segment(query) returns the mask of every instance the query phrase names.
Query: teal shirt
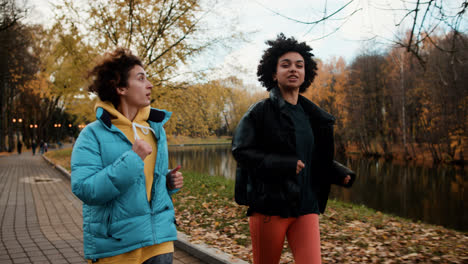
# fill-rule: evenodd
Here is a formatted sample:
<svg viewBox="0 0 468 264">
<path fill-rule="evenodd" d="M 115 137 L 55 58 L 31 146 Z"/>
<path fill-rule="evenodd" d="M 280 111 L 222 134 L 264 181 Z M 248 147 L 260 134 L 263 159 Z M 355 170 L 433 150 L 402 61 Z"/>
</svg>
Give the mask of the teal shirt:
<svg viewBox="0 0 468 264">
<path fill-rule="evenodd" d="M 286 102 L 287 111 L 294 124 L 296 141 L 296 153 L 300 160 L 304 162 L 305 166 L 297 176 L 301 187 L 301 200 L 299 210 L 298 212 L 290 212 L 294 215 L 302 215 L 314 213 L 319 214 L 318 202 L 315 190 L 312 181 L 312 167 L 310 163 L 312 161 L 315 147 L 314 142 L 314 134 L 308 118 L 300 104 L 293 105 Z"/>
</svg>

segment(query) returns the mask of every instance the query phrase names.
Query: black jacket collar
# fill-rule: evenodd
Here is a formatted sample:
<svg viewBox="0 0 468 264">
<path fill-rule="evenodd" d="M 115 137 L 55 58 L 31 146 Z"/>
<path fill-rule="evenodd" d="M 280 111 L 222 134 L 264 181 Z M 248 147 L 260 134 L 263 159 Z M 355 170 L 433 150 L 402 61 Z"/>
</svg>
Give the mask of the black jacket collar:
<svg viewBox="0 0 468 264">
<path fill-rule="evenodd" d="M 318 106 L 303 96 L 299 94 L 298 102 L 302 107 L 306 113 L 310 118 L 315 120 L 321 123 L 334 123 L 336 119 L 335 117 Z M 286 103 L 282 96 L 280 91 L 278 87 L 276 87 L 270 90 L 270 98 L 279 109 L 282 111 Z"/>
</svg>

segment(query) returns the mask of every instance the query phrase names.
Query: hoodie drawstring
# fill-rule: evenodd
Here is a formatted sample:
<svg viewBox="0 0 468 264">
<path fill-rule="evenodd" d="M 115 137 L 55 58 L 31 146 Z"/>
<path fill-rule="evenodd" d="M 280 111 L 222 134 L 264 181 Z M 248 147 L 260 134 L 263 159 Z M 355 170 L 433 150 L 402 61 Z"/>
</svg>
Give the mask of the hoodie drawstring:
<svg viewBox="0 0 468 264">
<path fill-rule="evenodd" d="M 151 130 L 155 136 L 156 138 L 156 134 L 155 132 L 152 128 L 140 125 L 134 122 L 132 122 L 132 127 L 134 134 L 134 139 L 140 139 L 140 138 L 137 133 L 137 127 L 140 128 L 143 134 L 146 135 L 150 132 L 148 131 Z"/>
</svg>

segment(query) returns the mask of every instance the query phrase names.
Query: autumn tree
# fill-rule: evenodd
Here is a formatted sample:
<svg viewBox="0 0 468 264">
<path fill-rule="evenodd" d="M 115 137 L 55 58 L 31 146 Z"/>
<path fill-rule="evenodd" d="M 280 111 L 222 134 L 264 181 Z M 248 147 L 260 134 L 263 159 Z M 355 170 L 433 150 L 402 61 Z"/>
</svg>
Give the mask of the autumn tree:
<svg viewBox="0 0 468 264">
<path fill-rule="evenodd" d="M 60 123 L 60 127 L 67 126 L 67 130 L 59 134 L 64 136 L 73 130 L 70 126 L 74 127 L 75 119 L 75 115 L 65 112 L 65 106 L 64 99 L 71 94 L 67 87 L 72 87 L 72 84 L 80 82 L 83 83 L 83 76 L 82 75 L 72 79 L 75 68 L 66 66 L 71 63 L 76 64 L 80 62 L 76 60 L 70 54 L 66 54 L 62 57 L 57 45 L 58 41 L 53 39 L 53 32 L 46 30 L 41 26 L 37 25 L 24 26 L 21 35 L 24 40 L 23 54 L 14 56 L 16 60 L 20 59 L 16 64 L 10 63 L 12 73 L 20 70 L 18 79 L 14 86 L 14 100 L 11 105 L 15 115 L 23 119 L 21 130 L 26 146 L 29 146 L 32 140 L 49 140 L 54 134 L 54 130 L 53 125 Z M 21 46 L 16 43 L 17 48 Z M 61 131 L 65 129 L 60 128 Z"/>
<path fill-rule="evenodd" d="M 230 77 L 216 81 L 219 85 L 225 89 L 225 93 L 224 108 L 222 112 L 223 126 L 222 130 L 229 135 L 233 134 L 240 120 L 252 104 L 264 98 L 268 97 L 268 93 L 263 88 L 258 90 L 258 87 L 253 85 L 247 85 L 240 79 L 234 76 L 230 76 Z"/>
<path fill-rule="evenodd" d="M 414 147 L 416 143 L 421 151 L 430 151 L 434 162 L 455 160 L 456 152 L 463 160 L 463 148 L 466 148 L 466 140 L 464 135 L 466 130 L 466 111 L 464 111 L 466 102 L 466 89 L 461 89 L 465 84 L 465 78 L 459 78 L 466 71 L 466 36 L 455 32 L 442 36 L 432 36 L 433 41 L 437 42 L 437 46 L 426 45 L 422 53 L 427 59 L 426 67 L 422 67 L 417 58 L 408 53 L 397 45 L 391 49 L 387 57 L 388 62 L 388 74 L 391 81 L 391 91 L 390 95 L 393 100 L 392 111 L 397 114 L 392 117 L 397 120 L 391 127 L 398 138 L 396 142 L 403 145 L 406 158 L 415 158 L 418 154 Z M 445 52 L 450 49 L 454 52 Z"/>
<path fill-rule="evenodd" d="M 224 101 L 225 93 L 224 88 L 219 86 L 212 82 L 211 83 L 201 84 L 195 84 L 190 86 L 183 90 L 181 89 L 177 90 L 174 94 L 177 98 L 178 103 L 174 109 L 177 113 L 174 120 L 175 122 L 175 127 L 172 131 L 170 126 L 168 128 L 168 133 L 180 134 L 195 137 L 204 137 L 215 134 L 215 131 L 221 127 L 221 113 L 224 107 Z M 168 105 L 167 109 L 171 109 L 172 107 Z"/>
<path fill-rule="evenodd" d="M 143 60 L 154 86 L 162 93 L 154 93 L 157 100 L 164 92 L 165 85 L 181 74 L 180 67 L 192 58 L 210 47 L 214 48 L 217 44 L 225 44 L 236 37 L 237 32 L 227 36 L 219 34 L 210 34 L 204 24 L 204 19 L 216 8 L 220 7 L 219 1 L 209 0 L 203 1 L 185 0 L 155 1 L 143 0 L 139 1 L 131 0 L 121 0 L 101 1 L 87 0 L 78 4 L 74 1 L 65 0 L 63 4 L 57 7 L 58 13 L 57 23 L 64 27 L 63 33 L 75 29 L 76 33 L 88 45 L 95 47 L 98 54 L 119 47 L 130 48 Z M 187 75 L 183 78 L 187 79 Z"/>
<path fill-rule="evenodd" d="M 13 128 L 12 119 L 24 119 L 24 111 L 21 103 L 24 95 L 21 92 L 23 86 L 35 77 L 34 76 L 38 69 L 38 61 L 31 49 L 33 41 L 32 34 L 33 28 L 17 23 L 16 24 L 0 32 L 1 53 L 5 54 L 0 63 L 1 75 L 2 80 L 0 93 L 1 97 L 1 130 L 0 148 L 5 151 L 5 131 L 7 132 L 9 144 L 9 151 L 14 147 L 14 130 L 22 129 L 23 123 L 16 123 Z"/>
<path fill-rule="evenodd" d="M 156 103 L 164 108 L 174 112 L 175 114 L 165 127 L 168 134 L 176 135 L 182 135 L 194 137 L 205 137 L 215 135 L 231 135 L 237 126 L 240 119 L 247 110 L 249 106 L 263 97 L 267 94 L 262 91 L 251 90 L 243 85 L 242 81 L 234 77 L 230 77 L 225 79 L 215 80 L 205 83 L 201 83 L 188 86 L 182 89 L 176 89 L 171 93 L 166 95 L 165 100 Z"/>
<path fill-rule="evenodd" d="M 28 67 L 28 65 L 21 65 L 22 69 L 13 68 L 21 59 L 20 57 L 24 58 L 29 55 L 25 54 L 27 43 L 27 36 L 21 35 L 25 27 L 20 23 L 21 19 L 25 17 L 26 13 L 26 9 L 13 0 L 2 0 L 0 3 L 0 87 L 0 151 L 6 150 L 6 137 L 8 133 L 9 139 L 9 150 L 13 147 L 13 129 L 10 123 L 12 114 L 12 102 L 14 98 L 17 85 L 28 78 L 27 76 L 21 76 L 23 70 L 27 70 L 23 67 Z"/>
<path fill-rule="evenodd" d="M 14 0 L 1 0 L 0 5 L 0 32 L 9 29 L 9 28 L 14 26 L 19 22 L 25 17 L 27 13 L 27 9 L 23 6 L 19 6 L 17 2 Z"/>
<path fill-rule="evenodd" d="M 389 118 L 391 122 L 391 131 L 394 136 L 394 142 L 403 148 L 403 154 L 405 159 L 411 159 L 416 157 L 415 147 L 417 131 L 417 123 L 419 122 L 421 97 L 424 93 L 419 93 L 421 87 L 418 84 L 419 76 L 423 73 L 422 69 L 414 57 L 396 44 L 388 53 L 386 57 L 387 63 L 386 71 L 389 79 L 389 95 L 392 99 L 392 104 L 389 109 L 390 113 Z"/>
<path fill-rule="evenodd" d="M 88 72 L 94 65 L 99 57 L 95 48 L 88 45 L 84 42 L 76 27 L 70 27 L 70 32 L 66 32 L 61 24 L 57 23 L 41 37 L 45 41 L 40 46 L 43 59 L 43 66 L 44 74 L 50 77 L 50 84 L 48 88 L 49 94 L 55 104 L 60 104 L 60 108 L 62 108 L 70 113 L 79 117 L 76 123 L 87 123 L 95 119 L 93 97 L 90 98 L 87 88 L 88 82 Z"/>
<path fill-rule="evenodd" d="M 347 109 L 345 91 L 347 84 L 348 72 L 346 64 L 342 57 L 329 59 L 331 61 L 323 62 L 317 59 L 318 67 L 317 75 L 310 87 L 305 92 L 303 95 L 329 112 L 336 116 L 336 130 L 335 139 L 338 152 L 345 152 L 347 143 L 346 137 L 343 137 L 347 123 Z"/>
<path fill-rule="evenodd" d="M 336 128 L 336 139 L 338 150 L 343 151 L 351 144 L 356 145 L 363 154 L 393 157 L 397 154 L 406 159 L 421 157 L 420 151 L 428 151 L 432 156 L 434 162 L 463 160 L 467 142 L 466 131 L 467 119 L 466 104 L 467 100 L 466 79 L 460 76 L 465 76 L 467 51 L 465 34 L 453 33 L 432 38 L 445 50 L 452 49 L 454 53 L 448 53 L 434 46 L 429 45 L 421 52 L 428 58 L 426 68 L 420 64 L 417 58 L 408 53 L 402 47 L 395 45 L 392 49 L 379 53 L 366 49 L 347 66 L 342 60 L 333 59 L 328 62 L 318 61 L 318 75 L 311 86 L 303 95 L 307 97 L 337 117 Z M 453 38 L 458 39 L 454 43 Z"/>
<path fill-rule="evenodd" d="M 438 161 L 446 159 L 451 160 L 455 160 L 455 155 L 458 151 L 463 159 L 463 148 L 466 143 L 467 138 L 466 133 L 468 112 L 467 108 L 468 98 L 467 82 L 468 70 L 468 40 L 467 36 L 456 32 L 451 33 L 434 40 L 438 46 L 431 47 L 427 53 L 428 57 L 426 71 L 421 82 L 427 89 L 426 94 L 428 97 L 429 104 L 420 119 L 426 142 L 430 144 L 430 148 L 434 160 Z M 443 52 L 446 50 L 451 50 L 454 52 Z M 445 159 L 443 155 L 449 156 Z"/>
<path fill-rule="evenodd" d="M 349 137 L 355 142 L 359 142 L 359 147 L 364 154 L 375 154 L 380 152 L 379 149 L 380 146 L 385 154 L 390 155 L 389 141 L 391 143 L 388 127 L 387 119 L 390 99 L 387 95 L 388 91 L 388 81 L 384 69 L 386 63 L 385 56 L 375 53 L 362 54 L 357 57 L 349 67 L 349 77 L 348 88 L 346 91 L 347 99 L 347 109 L 349 109 L 349 120 L 352 126 L 348 127 Z"/>
</svg>

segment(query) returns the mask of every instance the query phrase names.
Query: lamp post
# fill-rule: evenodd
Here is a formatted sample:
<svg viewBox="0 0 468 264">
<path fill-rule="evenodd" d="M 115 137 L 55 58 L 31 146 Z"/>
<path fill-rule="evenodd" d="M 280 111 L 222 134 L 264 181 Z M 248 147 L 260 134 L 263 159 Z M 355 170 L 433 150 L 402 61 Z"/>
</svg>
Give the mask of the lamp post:
<svg viewBox="0 0 468 264">
<path fill-rule="evenodd" d="M 22 118 L 17 118 L 19 119 L 13 118 L 12 120 L 14 128 L 15 128 L 16 139 L 16 143 L 19 155 L 21 152 L 22 144 L 20 143 L 20 139 L 18 126 L 20 127 L 23 121 Z"/>
<path fill-rule="evenodd" d="M 37 129 L 38 125 L 36 124 L 30 124 L 29 126 L 32 132 L 32 139 L 35 140 L 35 129 Z"/>
<path fill-rule="evenodd" d="M 38 125 L 36 124 L 30 124 L 29 126 L 32 132 L 32 139 L 31 144 L 32 154 L 35 155 L 37 144 L 38 144 L 36 140 L 35 139 L 35 129 L 37 129 Z"/>
<path fill-rule="evenodd" d="M 73 126 L 70 122 L 68 125 L 67 133 L 67 137 L 66 140 L 70 142 L 74 142 L 71 140 L 73 137 Z"/>
<path fill-rule="evenodd" d="M 56 139 L 59 146 L 61 146 L 60 138 L 61 134 L 61 130 L 62 124 L 58 123 L 56 123 L 55 125 L 54 123 L 54 128 L 56 128 Z"/>
<path fill-rule="evenodd" d="M 17 118 L 19 119 L 13 118 L 12 120 L 15 130 L 15 132 L 17 140 L 19 139 L 19 137 L 18 126 L 22 126 L 21 125 L 23 121 L 22 118 Z"/>
</svg>

